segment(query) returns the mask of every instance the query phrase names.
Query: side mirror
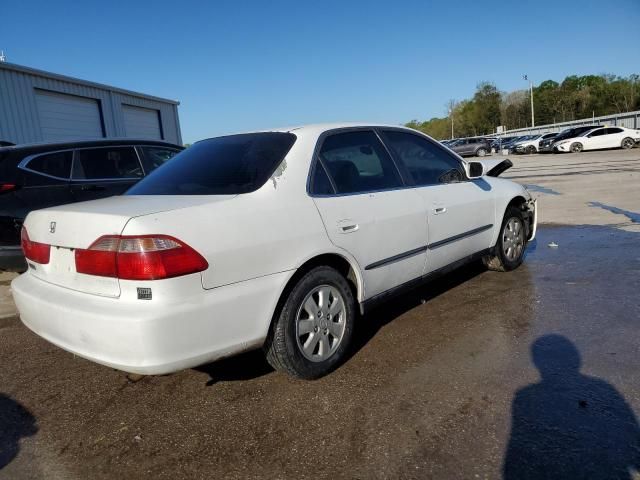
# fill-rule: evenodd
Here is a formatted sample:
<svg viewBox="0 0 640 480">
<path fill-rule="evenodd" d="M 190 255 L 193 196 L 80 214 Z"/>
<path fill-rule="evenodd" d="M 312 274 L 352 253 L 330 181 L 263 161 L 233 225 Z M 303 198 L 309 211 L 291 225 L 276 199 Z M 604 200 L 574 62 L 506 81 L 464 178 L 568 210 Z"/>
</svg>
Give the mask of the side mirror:
<svg viewBox="0 0 640 480">
<path fill-rule="evenodd" d="M 480 162 L 469 162 L 468 165 L 468 176 L 470 179 L 474 179 L 482 177 L 485 173 L 484 169 L 484 165 Z"/>
</svg>

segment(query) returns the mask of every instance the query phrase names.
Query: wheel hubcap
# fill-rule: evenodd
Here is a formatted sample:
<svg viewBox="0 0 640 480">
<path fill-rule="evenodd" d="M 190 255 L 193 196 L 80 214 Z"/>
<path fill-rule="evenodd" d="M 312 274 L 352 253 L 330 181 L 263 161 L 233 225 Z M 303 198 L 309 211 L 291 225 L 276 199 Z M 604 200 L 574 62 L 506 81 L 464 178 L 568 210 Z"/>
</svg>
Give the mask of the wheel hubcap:
<svg viewBox="0 0 640 480">
<path fill-rule="evenodd" d="M 320 362 L 325 360 L 335 353 L 344 335 L 345 328 L 346 312 L 344 299 L 337 289 L 328 285 L 322 285 L 313 289 L 305 298 L 297 311 L 296 318 L 296 338 L 298 347 L 305 358 L 314 362 Z"/>
<path fill-rule="evenodd" d="M 503 252 L 506 258 L 511 261 L 514 261 L 518 259 L 522 253 L 524 248 L 524 229 L 520 219 L 513 217 L 508 220 L 503 230 L 502 237 L 502 244 Z"/>
</svg>

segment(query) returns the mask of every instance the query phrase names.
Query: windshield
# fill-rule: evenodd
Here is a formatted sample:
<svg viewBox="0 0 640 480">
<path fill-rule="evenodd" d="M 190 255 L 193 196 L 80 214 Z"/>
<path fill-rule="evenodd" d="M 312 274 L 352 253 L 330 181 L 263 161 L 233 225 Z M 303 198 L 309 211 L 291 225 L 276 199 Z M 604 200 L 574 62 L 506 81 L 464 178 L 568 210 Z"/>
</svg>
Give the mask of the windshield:
<svg viewBox="0 0 640 480">
<path fill-rule="evenodd" d="M 257 190 L 268 180 L 295 142 L 296 136 L 290 133 L 264 132 L 228 136 L 209 139 L 198 142 L 174 157 L 128 190 L 125 195 L 223 195 L 247 193 Z"/>
</svg>

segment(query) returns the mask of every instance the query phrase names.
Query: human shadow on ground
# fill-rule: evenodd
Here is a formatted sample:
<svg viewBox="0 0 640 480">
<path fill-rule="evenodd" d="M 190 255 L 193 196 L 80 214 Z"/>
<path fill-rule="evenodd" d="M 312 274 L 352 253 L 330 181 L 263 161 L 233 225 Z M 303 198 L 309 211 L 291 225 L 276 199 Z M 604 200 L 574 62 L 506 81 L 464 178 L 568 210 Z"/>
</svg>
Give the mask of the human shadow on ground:
<svg viewBox="0 0 640 480">
<path fill-rule="evenodd" d="M 531 350 L 533 362 L 541 374 L 541 381 L 524 387 L 516 393 L 512 406 L 511 434 L 505 456 L 503 474 L 505 479 L 628 479 L 632 478 L 631 471 L 640 470 L 640 429 L 634 413 L 623 397 L 612 385 L 601 379 L 585 375 L 580 372 L 581 358 L 576 346 L 563 335 L 546 335 L 537 339 L 532 345 Z"/>
<path fill-rule="evenodd" d="M 24 407 L 8 396 L 0 393 L 0 470 L 7 466 L 19 453 L 21 439 L 36 434 L 38 430 L 34 416 Z"/>
</svg>

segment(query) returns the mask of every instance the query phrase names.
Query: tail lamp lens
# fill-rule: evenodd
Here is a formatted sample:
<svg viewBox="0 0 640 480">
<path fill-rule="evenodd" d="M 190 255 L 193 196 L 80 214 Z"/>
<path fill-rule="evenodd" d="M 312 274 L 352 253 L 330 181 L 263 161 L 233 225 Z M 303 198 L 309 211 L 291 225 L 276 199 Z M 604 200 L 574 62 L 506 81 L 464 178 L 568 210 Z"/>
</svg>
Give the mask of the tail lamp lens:
<svg viewBox="0 0 640 480">
<path fill-rule="evenodd" d="M 16 184 L 8 183 L 0 183 L 0 194 L 3 193 L 7 193 L 15 190 L 18 188 Z"/>
<path fill-rule="evenodd" d="M 23 225 L 21 232 L 21 246 L 24 254 L 27 259 L 40 264 L 48 264 L 50 260 L 50 245 L 32 241 L 30 239 L 26 229 Z"/>
<path fill-rule="evenodd" d="M 166 235 L 147 235 L 143 236 L 105 236 L 98 239 L 86 250 L 79 249 L 75 251 L 76 272 L 92 275 L 111 277 L 128 280 L 154 280 L 174 277 L 199 272 L 208 268 L 208 263 L 200 254 L 182 241 Z"/>
</svg>

